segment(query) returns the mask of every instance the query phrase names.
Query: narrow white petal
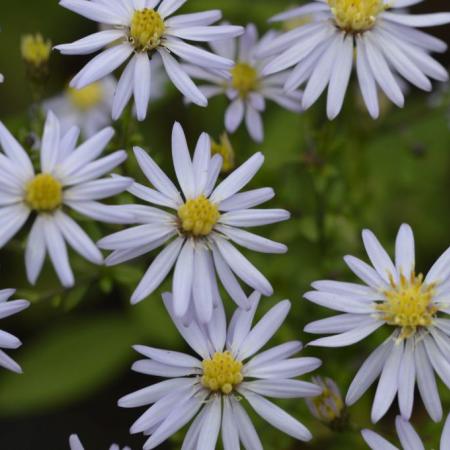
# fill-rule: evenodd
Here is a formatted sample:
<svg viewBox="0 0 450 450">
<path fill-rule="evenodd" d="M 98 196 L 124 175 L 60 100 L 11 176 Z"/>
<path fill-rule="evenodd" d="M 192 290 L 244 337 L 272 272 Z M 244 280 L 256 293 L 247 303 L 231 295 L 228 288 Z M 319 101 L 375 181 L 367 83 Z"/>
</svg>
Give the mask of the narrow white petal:
<svg viewBox="0 0 450 450">
<path fill-rule="evenodd" d="M 53 219 L 47 216 L 43 222 L 43 228 L 46 246 L 56 272 L 60 280 L 64 287 L 72 287 L 74 284 L 74 276 L 69 262 L 69 258 L 66 245 L 62 235 Z"/>
<path fill-rule="evenodd" d="M 375 349 L 362 365 L 352 382 L 349 388 L 346 398 L 346 404 L 350 406 L 356 403 L 374 382 L 380 374 L 391 351 L 394 345 L 394 340 L 390 338 Z"/>
<path fill-rule="evenodd" d="M 363 230 L 362 236 L 366 251 L 374 267 L 380 276 L 386 283 L 390 283 L 392 278 L 396 281 L 398 281 L 397 272 L 393 264 L 391 259 L 374 234 L 369 230 Z"/>
<path fill-rule="evenodd" d="M 404 351 L 404 344 L 401 342 L 394 345 L 391 352 L 386 361 L 380 377 L 375 397 L 372 408 L 372 412 L 371 416 L 373 423 L 378 422 L 386 413 L 394 400 L 397 393 L 400 380 L 399 379 L 399 370 Z"/>
<path fill-rule="evenodd" d="M 184 71 L 180 65 L 173 56 L 172 56 L 165 50 L 159 50 L 159 54 L 161 55 L 163 62 L 165 68 L 168 76 L 180 92 L 195 104 L 205 107 L 208 103 L 207 99 Z"/>
<path fill-rule="evenodd" d="M 260 153 L 256 153 L 218 185 L 212 194 L 210 200 L 215 203 L 220 203 L 235 194 L 248 184 L 261 167 L 264 162 L 264 156 Z"/>
<path fill-rule="evenodd" d="M 253 408 L 259 415 L 273 426 L 279 429 L 290 436 L 303 441 L 308 441 L 312 439 L 312 435 L 306 427 L 291 416 L 279 407 L 263 397 L 253 393 L 246 392 L 245 397 Z"/>
<path fill-rule="evenodd" d="M 397 236 L 396 243 L 396 248 L 395 252 L 396 256 L 396 266 L 398 273 L 404 275 L 407 279 L 415 269 L 415 247 L 413 231 L 409 225 L 403 224 L 400 228 Z"/>
<path fill-rule="evenodd" d="M 186 199 L 192 198 L 195 192 L 195 179 L 193 166 L 188 147 L 185 134 L 180 124 L 177 121 L 174 125 L 172 133 L 172 156 L 174 167 L 178 181 Z"/>
<path fill-rule="evenodd" d="M 363 430 L 362 433 L 363 438 L 372 450 L 400 450 L 385 439 L 376 433 L 370 430 Z"/>
<path fill-rule="evenodd" d="M 401 443 L 404 448 L 408 450 L 425 450 L 424 446 L 420 438 L 410 423 L 400 417 L 396 417 L 396 429 Z"/>
<path fill-rule="evenodd" d="M 150 98 L 152 78 L 150 60 L 147 53 L 141 53 L 135 56 L 134 75 L 134 96 L 136 107 L 136 113 L 139 121 L 143 121 L 146 117 Z"/>
<path fill-rule="evenodd" d="M 132 296 L 130 301 L 134 304 L 138 303 L 151 294 L 154 290 L 158 288 L 172 268 L 179 254 L 184 239 L 178 238 L 170 244 L 163 250 L 158 255 L 148 269 Z"/>
<path fill-rule="evenodd" d="M 291 306 L 289 301 L 286 300 L 279 303 L 266 313 L 263 317 L 250 332 L 239 348 L 238 354 L 240 359 L 244 360 L 250 357 L 259 351 L 273 336 L 283 323 L 289 313 Z"/>
</svg>

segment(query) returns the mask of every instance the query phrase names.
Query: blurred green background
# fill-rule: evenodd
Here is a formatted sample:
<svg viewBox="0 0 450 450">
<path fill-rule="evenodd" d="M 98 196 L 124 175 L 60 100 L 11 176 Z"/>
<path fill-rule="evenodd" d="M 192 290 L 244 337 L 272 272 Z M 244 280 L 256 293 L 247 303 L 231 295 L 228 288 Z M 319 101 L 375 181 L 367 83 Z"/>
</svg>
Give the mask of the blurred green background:
<svg viewBox="0 0 450 450">
<path fill-rule="evenodd" d="M 350 88 L 343 113 L 332 124 L 325 119 L 323 100 L 300 117 L 270 105 L 265 117 L 266 139 L 263 145 L 254 145 L 243 129 L 231 138 L 239 165 L 258 149 L 264 152 L 267 162 L 252 184 L 256 187 L 273 186 L 278 194 L 271 206 L 289 209 L 294 216 L 289 222 L 260 230 L 266 236 L 289 245 L 288 255 L 261 256 L 251 253 L 250 258 L 268 277 L 275 287 L 275 297 L 262 301 L 261 313 L 285 297 L 294 302 L 291 315 L 272 343 L 299 338 L 305 342 L 312 338 L 301 331 L 309 321 L 331 315 L 328 311 L 309 304 L 300 297 L 313 280 L 327 278 L 352 279 L 341 258 L 348 253 L 364 256 L 359 232 L 366 227 L 373 229 L 392 254 L 396 232 L 402 221 L 412 225 L 417 239 L 418 271 L 425 271 L 450 243 L 450 163 L 449 92 L 437 85 L 433 96 L 412 90 L 403 111 L 387 105 L 381 119 L 375 122 L 367 117 L 354 85 Z M 128 370 L 137 357 L 130 348 L 133 343 L 186 350 L 163 308 L 159 293 L 169 288 L 169 282 L 139 306 L 130 307 L 129 296 L 153 255 L 112 269 L 92 267 L 72 253 L 78 283 L 71 292 L 61 289 L 49 264 L 35 289 L 27 284 L 24 273 L 24 232 L 0 252 L 0 288 L 17 287 L 20 295 L 31 300 L 34 306 L 19 316 L 1 323 L 1 327 L 22 338 L 24 346 L 12 355 L 23 367 L 25 375 L 19 376 L 0 371 L 0 449 L 5 450 L 66 450 L 69 433 L 78 432 L 88 449 L 106 449 L 112 441 L 140 449 L 145 439 L 128 435 L 128 428 L 141 412 L 116 408 L 117 398 L 156 381 Z M 26 137 L 31 97 L 19 51 L 21 34 L 40 31 L 55 43 L 70 42 L 95 30 L 96 25 L 58 6 L 56 0 L 23 0 L 19 2 L 1 2 L 0 69 L 7 81 L 0 88 L 0 116 L 19 136 Z M 179 95 L 171 89 L 165 98 L 153 104 L 147 121 L 135 129 L 135 137 L 171 175 L 169 146 L 171 126 L 176 119 L 182 123 L 192 144 L 203 130 L 217 138 L 223 131 L 224 98 L 213 100 L 208 109 L 185 107 Z M 311 416 L 302 400 L 281 402 L 289 412 L 305 422 L 316 438 L 311 444 L 297 443 L 254 418 L 266 450 L 335 449 L 366 449 L 357 430 L 370 426 L 371 391 L 349 411 L 353 431 L 333 432 Z M 244 25 L 251 20 L 266 30 L 266 18 L 296 2 L 281 0 L 190 0 L 184 11 L 221 8 L 227 21 Z M 307 349 L 304 354 L 320 356 L 325 363 L 318 373 L 335 379 L 344 393 L 365 356 L 386 336 L 382 333 L 348 349 Z M 48 97 L 62 90 L 85 59 L 53 55 Z M 442 425 L 432 424 L 418 401 L 414 421 L 430 449 L 437 445 Z M 393 438 L 393 419 L 397 411 L 395 406 L 375 429 Z M 448 0 L 427 0 L 414 11 L 436 11 L 448 9 Z M 116 228 L 82 222 L 94 239 L 111 232 Z M 450 412 L 450 392 L 440 385 L 446 413 Z M 183 433 L 161 448 L 179 450 Z M 449 30 L 441 27 L 431 32 L 448 41 Z M 132 175 L 139 176 L 132 156 L 126 170 Z M 225 305 L 232 311 L 231 299 L 224 297 Z M 448 54 L 439 58 L 448 66 Z"/>
</svg>

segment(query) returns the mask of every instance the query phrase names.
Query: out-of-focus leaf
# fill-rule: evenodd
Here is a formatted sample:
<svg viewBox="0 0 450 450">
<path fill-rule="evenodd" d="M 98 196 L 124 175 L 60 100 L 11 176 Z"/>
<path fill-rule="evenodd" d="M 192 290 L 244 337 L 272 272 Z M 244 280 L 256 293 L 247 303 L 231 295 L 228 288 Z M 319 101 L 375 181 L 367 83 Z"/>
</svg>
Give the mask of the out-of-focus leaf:
<svg viewBox="0 0 450 450">
<path fill-rule="evenodd" d="M 10 415 L 45 411 L 81 399 L 115 378 L 133 354 L 130 346 L 139 341 L 139 332 L 124 315 L 108 314 L 59 324 L 46 331 L 30 345 L 25 346 L 23 351 L 17 357 L 25 373 L 20 376 L 3 372 L 0 382 L 0 415 Z"/>
</svg>

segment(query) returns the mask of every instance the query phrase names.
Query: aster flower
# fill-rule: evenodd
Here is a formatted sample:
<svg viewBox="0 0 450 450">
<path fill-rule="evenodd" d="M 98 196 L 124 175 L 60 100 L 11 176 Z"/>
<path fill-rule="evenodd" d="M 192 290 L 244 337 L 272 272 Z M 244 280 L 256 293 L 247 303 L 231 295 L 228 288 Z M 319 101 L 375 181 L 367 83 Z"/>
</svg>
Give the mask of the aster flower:
<svg viewBox="0 0 450 450">
<path fill-rule="evenodd" d="M 18 313 L 29 307 L 30 303 L 25 300 L 18 300 L 8 301 L 15 292 L 15 289 L 7 289 L 3 290 L 0 290 L 0 320 Z M 0 349 L 16 349 L 21 346 L 20 340 L 5 331 L 0 330 Z M 21 373 L 22 371 L 19 365 L 2 350 L 0 350 L 0 366 L 17 373 Z"/>
<path fill-rule="evenodd" d="M 330 119 L 335 118 L 341 110 L 354 62 L 361 92 L 370 115 L 375 119 L 380 115 L 377 91 L 379 87 L 393 103 L 400 107 L 404 106 L 404 94 L 395 76 L 400 76 L 419 88 L 430 92 L 432 88 L 430 79 L 444 81 L 449 78 L 446 69 L 430 56 L 430 52 L 444 52 L 447 47 L 446 43 L 415 28 L 441 25 L 450 22 L 450 13 L 443 13 L 412 15 L 399 9 L 419 3 L 423 0 L 317 0 L 272 17 L 273 22 L 309 16 L 312 22 L 294 29 L 271 41 L 261 49 L 260 56 L 275 55 L 261 72 L 266 76 L 294 67 L 284 86 L 287 92 L 291 92 L 306 82 L 302 103 L 304 109 L 310 108 L 328 86 L 327 113 Z"/>
<path fill-rule="evenodd" d="M 32 214 L 34 222 L 28 237 L 25 255 L 25 261 L 28 280 L 34 285 L 40 273 L 47 253 L 49 255 L 59 279 L 66 288 L 75 284 L 69 261 L 66 242 L 79 254 L 94 264 L 101 264 L 103 260 L 101 253 L 81 227 L 67 214 L 66 209 L 69 208 L 92 219 L 110 223 L 128 223 L 132 214 L 113 206 L 101 204 L 98 200 L 105 199 L 124 191 L 133 181 L 129 179 L 99 178 L 112 170 L 126 159 L 126 152 L 118 151 L 99 159 L 98 158 L 114 134 L 113 128 L 106 128 L 76 148 L 79 132 L 76 126 L 62 136 L 60 132 L 60 124 L 54 113 L 49 112 L 46 122 L 40 152 L 40 170 L 36 173 L 29 156 L 0 121 L 0 145 L 4 153 L 0 155 L 0 247 L 4 246 L 22 227 Z"/>
<path fill-rule="evenodd" d="M 214 310 L 212 322 L 205 327 L 194 319 L 187 327 L 173 311 L 173 303 L 170 293 L 163 296 L 165 304 L 179 332 L 196 353 L 195 357 L 190 355 L 137 345 L 134 349 L 148 358 L 135 362 L 132 370 L 149 375 L 169 378 L 119 399 L 119 406 L 128 408 L 152 405 L 131 427 L 131 433 L 143 433 L 150 436 L 144 445 L 144 450 L 155 448 L 193 419 L 183 443 L 182 449 L 214 450 L 221 430 L 224 449 L 240 449 L 240 441 L 246 449 L 263 449 L 257 433 L 243 406 L 246 402 L 265 420 L 288 435 L 303 441 L 311 439 L 311 433 L 299 422 L 265 397 L 278 398 L 300 398 L 320 395 L 321 390 L 316 384 L 292 379 L 319 368 L 321 362 L 316 358 L 292 358 L 302 347 L 301 343 L 296 341 L 285 343 L 256 355 L 259 350 L 269 341 L 283 323 L 290 309 L 290 301 L 283 301 L 274 306 L 252 329 L 252 324 L 259 301 L 259 293 L 253 293 L 250 310 L 237 309 L 227 330 L 224 311 L 220 302 Z"/>
<path fill-rule="evenodd" d="M 156 52 L 161 56 L 167 75 L 178 89 L 193 102 L 202 106 L 207 106 L 207 99 L 198 89 L 180 65 L 177 58 L 187 60 L 192 64 L 223 70 L 232 66 L 232 62 L 184 41 L 208 42 L 240 35 L 243 31 L 241 27 L 225 25 L 221 26 L 210 26 L 221 18 L 221 12 L 216 10 L 197 13 L 172 16 L 187 0 L 113 0 L 109 1 L 69 0 L 61 0 L 60 5 L 100 24 L 111 26 L 112 29 L 100 31 L 70 44 L 56 46 L 63 54 L 90 54 L 109 46 L 87 64 L 71 82 L 71 86 L 79 90 L 111 73 L 128 60 L 127 65 L 119 81 L 113 101 L 112 113 L 114 120 L 118 119 L 129 100 L 134 96 L 138 120 L 145 120 L 151 92 L 153 57 Z"/>
<path fill-rule="evenodd" d="M 399 416 L 396 419 L 396 427 L 398 436 L 402 446 L 403 450 L 424 450 L 425 448 L 420 437 L 410 423 Z M 393 445 L 381 436 L 378 434 L 370 430 L 363 430 L 362 435 L 369 447 L 373 450 L 400 450 L 395 446 Z M 440 450 L 450 450 L 450 416 L 448 416 L 440 441 Z"/>
<path fill-rule="evenodd" d="M 84 448 L 78 436 L 74 434 L 70 436 L 69 440 L 70 450 L 84 450 Z M 122 449 L 116 444 L 112 444 L 109 450 L 120 450 Z M 122 450 L 131 450 L 130 447 L 123 447 L 123 449 Z"/>
<path fill-rule="evenodd" d="M 218 154 L 211 158 L 211 144 L 209 136 L 205 133 L 200 136 L 192 160 L 181 124 L 175 123 L 172 136 L 172 159 L 182 194 L 143 149 L 135 147 L 135 154 L 139 165 L 153 188 L 136 183 L 129 189 L 130 193 L 151 204 L 174 210 L 174 214 L 160 208 L 142 206 L 142 213 L 137 215 L 137 221 L 140 225 L 108 236 L 98 242 L 100 248 L 114 251 L 105 262 L 110 265 L 117 264 L 145 254 L 170 241 L 152 263 L 131 298 L 132 303 L 137 303 L 153 293 L 175 265 L 173 280 L 174 309 L 178 317 L 187 316 L 192 302 L 198 316 L 202 322 L 209 322 L 213 312 L 213 302 L 219 301 L 217 293 L 216 270 L 225 288 L 238 305 L 249 308 L 248 298 L 237 280 L 236 275 L 249 286 L 267 296 L 271 296 L 273 289 L 269 282 L 235 247 L 232 242 L 252 250 L 265 253 L 283 253 L 287 250 L 286 246 L 240 229 L 284 221 L 289 217 L 288 211 L 276 209 L 259 209 L 253 208 L 271 199 L 274 195 L 273 189 L 265 188 L 239 193 L 250 181 L 262 165 L 265 157 L 260 153 L 256 154 L 215 187 L 223 160 Z"/>
<path fill-rule="evenodd" d="M 344 313 L 340 315 L 311 323 L 304 329 L 309 333 L 334 335 L 313 341 L 309 345 L 327 347 L 345 347 L 360 341 L 382 327 L 393 330 L 391 336 L 373 352 L 362 366 L 350 386 L 346 399 L 347 405 L 353 405 L 380 376 L 372 409 L 372 420 L 376 422 L 384 416 L 397 396 L 401 415 L 409 421 L 413 408 L 415 383 L 418 388 L 425 406 L 433 420 L 438 421 L 442 419 L 442 409 L 434 371 L 450 389 L 450 319 L 441 317 L 450 313 L 449 291 L 450 287 L 450 248 L 439 258 L 425 277 L 416 273 L 414 236 L 409 225 L 402 225 L 397 236 L 394 264 L 373 233 L 367 230 L 363 231 L 363 241 L 373 267 L 352 256 L 345 256 L 345 262 L 364 284 L 348 283 L 337 281 L 319 281 L 312 284 L 316 290 L 305 294 L 305 298 L 314 303 Z"/>
<path fill-rule="evenodd" d="M 284 92 L 283 86 L 289 74 L 285 73 L 269 76 L 263 76 L 261 70 L 267 61 L 256 56 L 257 50 L 263 48 L 276 37 L 275 31 L 265 34 L 259 41 L 257 28 L 252 23 L 246 27 L 244 35 L 238 40 L 234 39 L 210 43 L 212 48 L 218 55 L 234 60 L 234 66 L 228 71 L 213 71 L 206 68 L 187 66 L 186 70 L 192 77 L 205 80 L 208 84 L 199 87 L 207 98 L 225 93 L 230 101 L 225 117 L 225 125 L 228 132 L 234 133 L 245 119 L 248 132 L 255 141 L 260 142 L 264 140 L 264 130 L 261 116 L 266 107 L 266 99 L 274 101 L 283 107 L 295 112 L 301 112 L 301 92 L 295 90 L 289 93 Z"/>
</svg>

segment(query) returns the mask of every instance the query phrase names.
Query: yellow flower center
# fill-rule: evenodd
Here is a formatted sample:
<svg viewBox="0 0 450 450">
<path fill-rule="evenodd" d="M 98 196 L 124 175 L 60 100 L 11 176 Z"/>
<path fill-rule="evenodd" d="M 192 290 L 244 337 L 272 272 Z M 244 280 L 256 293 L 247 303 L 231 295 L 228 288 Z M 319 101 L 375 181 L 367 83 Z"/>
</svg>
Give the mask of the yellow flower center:
<svg viewBox="0 0 450 450">
<path fill-rule="evenodd" d="M 67 93 L 70 100 L 73 105 L 78 109 L 83 111 L 87 111 L 97 106 L 103 101 L 104 97 L 104 92 L 102 84 L 99 82 L 95 82 L 81 89 L 68 88 Z"/>
<path fill-rule="evenodd" d="M 232 78 L 231 83 L 232 87 L 238 91 L 241 97 L 245 97 L 252 91 L 256 90 L 259 83 L 258 74 L 255 68 L 248 64 L 243 62 L 241 63 L 237 63 L 231 70 L 231 74 Z"/>
<path fill-rule="evenodd" d="M 384 293 L 386 298 L 385 302 L 377 305 L 377 310 L 381 312 L 385 321 L 390 325 L 401 327 L 400 339 L 408 338 L 414 335 L 418 328 L 432 325 L 433 320 L 438 311 L 438 307 L 433 302 L 433 298 L 435 290 L 435 285 L 423 285 L 423 274 L 416 275 L 413 271 L 409 279 L 401 275 L 399 284 L 397 285 L 392 278 L 391 283 L 392 288 Z"/>
<path fill-rule="evenodd" d="M 41 34 L 37 34 L 35 35 L 26 35 L 22 37 L 21 46 L 21 53 L 22 57 L 26 62 L 35 66 L 40 66 L 47 63 L 50 57 L 51 50 L 52 48 L 52 44 L 50 40 L 45 40 Z"/>
<path fill-rule="evenodd" d="M 151 8 L 146 8 L 144 9 L 135 11 L 131 22 L 129 38 L 136 51 L 142 52 L 152 50 L 156 48 L 160 45 L 162 37 L 165 31 L 165 24 L 162 18 L 158 12 Z"/>
<path fill-rule="evenodd" d="M 328 0 L 329 5 L 335 18 L 335 21 L 338 27 L 348 32 L 360 32 L 368 30 L 374 26 L 378 14 L 387 9 L 388 7 L 383 0 Z"/>
<path fill-rule="evenodd" d="M 52 212 L 62 205 L 62 196 L 63 198 L 62 184 L 50 174 L 42 173 L 34 177 L 27 185 L 25 191 L 25 202 L 34 210 L 40 212 Z"/>
<path fill-rule="evenodd" d="M 242 368 L 242 363 L 234 359 L 230 352 L 219 352 L 215 353 L 212 359 L 207 359 L 202 362 L 203 370 L 203 375 L 201 379 L 201 382 L 204 387 L 214 392 L 220 391 L 224 394 L 229 394 L 233 391 L 234 387 L 238 385 L 243 381 Z"/>
<path fill-rule="evenodd" d="M 211 148 L 211 155 L 219 154 L 223 158 L 222 172 L 228 172 L 232 170 L 235 166 L 235 153 L 229 138 L 227 134 L 223 133 L 220 138 L 219 142 L 212 141 Z"/>
<path fill-rule="evenodd" d="M 203 236 L 207 236 L 213 229 L 220 217 L 220 214 L 216 205 L 210 202 L 203 194 L 194 199 L 190 199 L 178 209 L 178 216 L 181 222 L 181 228 L 184 233 L 190 234 L 196 237 Z"/>
</svg>

